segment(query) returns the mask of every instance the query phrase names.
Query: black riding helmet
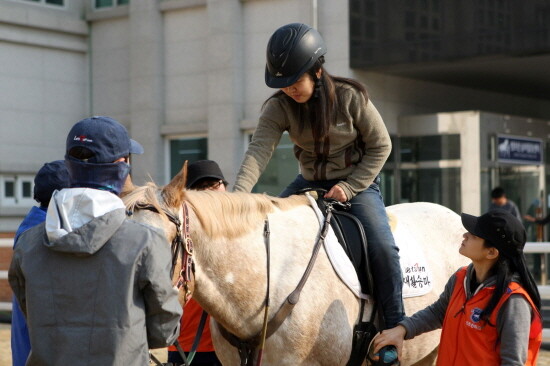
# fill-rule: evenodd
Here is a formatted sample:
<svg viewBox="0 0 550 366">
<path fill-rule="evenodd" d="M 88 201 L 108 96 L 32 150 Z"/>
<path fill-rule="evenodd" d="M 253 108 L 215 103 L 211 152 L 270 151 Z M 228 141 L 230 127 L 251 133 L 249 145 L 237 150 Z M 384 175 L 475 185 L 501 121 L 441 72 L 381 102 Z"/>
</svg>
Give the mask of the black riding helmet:
<svg viewBox="0 0 550 366">
<path fill-rule="evenodd" d="M 281 27 L 275 31 L 268 42 L 267 51 L 267 58 L 265 74 L 265 81 L 267 85 L 272 88 L 282 88 L 287 87 L 293 84 L 306 72 L 314 65 L 317 60 L 327 52 L 325 43 L 318 31 L 305 24 L 299 23 L 292 23 Z"/>
</svg>

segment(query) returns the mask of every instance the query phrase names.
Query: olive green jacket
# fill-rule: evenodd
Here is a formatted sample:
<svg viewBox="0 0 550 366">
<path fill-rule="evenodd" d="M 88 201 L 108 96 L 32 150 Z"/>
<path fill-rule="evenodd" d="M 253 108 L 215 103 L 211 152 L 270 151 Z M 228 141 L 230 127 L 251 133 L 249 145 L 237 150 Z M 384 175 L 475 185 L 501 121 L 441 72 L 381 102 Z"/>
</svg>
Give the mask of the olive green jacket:
<svg viewBox="0 0 550 366">
<path fill-rule="evenodd" d="M 337 83 L 336 91 L 339 95 L 339 99 L 345 106 L 345 113 L 339 113 L 336 122 L 330 126 L 329 137 L 324 141 L 315 141 L 311 127 L 308 122 L 300 134 L 300 124 L 297 103 L 285 95 L 269 99 L 265 106 L 241 166 L 233 190 L 250 192 L 267 165 L 284 131 L 288 131 L 291 140 L 294 144 L 294 153 L 300 164 L 300 172 L 307 181 L 341 179 L 338 184 L 344 191 L 348 200 L 367 188 L 374 180 L 379 173 L 391 151 L 391 140 L 380 114 L 370 100 L 366 100 L 361 92 L 348 84 Z"/>
</svg>

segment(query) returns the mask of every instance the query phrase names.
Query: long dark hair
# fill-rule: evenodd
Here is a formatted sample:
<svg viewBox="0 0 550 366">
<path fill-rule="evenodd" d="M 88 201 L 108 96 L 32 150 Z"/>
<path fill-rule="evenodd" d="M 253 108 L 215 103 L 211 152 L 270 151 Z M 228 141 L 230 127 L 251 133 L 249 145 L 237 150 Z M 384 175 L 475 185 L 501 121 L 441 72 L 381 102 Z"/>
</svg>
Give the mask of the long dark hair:
<svg viewBox="0 0 550 366">
<path fill-rule="evenodd" d="M 481 318 L 489 323 L 489 319 L 494 309 L 506 291 L 515 273 L 519 274 L 520 279 L 520 283 L 529 295 L 534 304 L 539 312 L 541 308 L 541 298 L 535 281 L 526 264 L 525 257 L 522 251 L 519 249 L 517 255 L 513 258 L 509 257 L 501 251 L 499 251 L 499 257 L 492 269 L 493 274 L 497 276 L 495 287 L 493 294 L 484 310 L 482 311 Z M 485 240 L 484 246 L 488 248 L 495 246 Z"/>
<path fill-rule="evenodd" d="M 300 122 L 299 133 L 303 131 L 304 127 L 309 123 L 313 132 L 314 138 L 318 141 L 324 140 L 328 135 L 330 125 L 336 122 L 336 119 L 339 112 L 343 112 L 343 106 L 336 91 L 336 81 L 350 85 L 360 91 L 366 100 L 368 100 L 368 94 L 365 87 L 360 83 L 355 80 L 347 78 L 334 76 L 328 73 L 323 66 L 325 61 L 322 55 L 311 68 L 306 73 L 311 76 L 315 84 L 314 95 L 305 103 L 297 103 L 280 90 L 275 93 L 266 100 L 263 105 L 264 107 L 269 99 L 276 97 L 288 98 L 296 107 Z M 320 78 L 316 77 L 319 71 L 321 71 Z"/>
</svg>

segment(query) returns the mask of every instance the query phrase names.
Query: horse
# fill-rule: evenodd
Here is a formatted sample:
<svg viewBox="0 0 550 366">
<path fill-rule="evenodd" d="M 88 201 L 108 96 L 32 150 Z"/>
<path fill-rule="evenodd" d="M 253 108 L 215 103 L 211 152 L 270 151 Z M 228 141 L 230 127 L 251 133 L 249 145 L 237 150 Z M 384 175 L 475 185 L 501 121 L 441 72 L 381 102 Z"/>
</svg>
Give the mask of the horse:
<svg viewBox="0 0 550 366">
<path fill-rule="evenodd" d="M 318 238 L 321 225 L 306 196 L 300 195 L 281 198 L 260 194 L 233 192 L 185 191 L 186 166 L 167 185 L 160 188 L 151 181 L 144 186 L 129 186 L 122 195 L 128 210 L 133 213 L 133 219 L 162 229 L 170 242 L 179 229 L 168 216 L 182 217 L 182 206 L 187 206 L 189 234 L 194 246 L 194 274 L 193 297 L 211 316 L 211 334 L 218 358 L 226 366 L 241 365 L 238 351 L 222 335 L 222 327 L 239 338 L 246 340 L 260 334 L 264 324 L 267 282 L 266 220 L 269 225 L 270 254 L 269 307 L 266 318 L 271 319 L 300 280 L 312 254 L 312 249 Z M 263 365 L 324 366 L 346 365 L 350 357 L 354 325 L 359 321 L 361 300 L 338 277 L 323 247 L 321 247 L 309 277 L 303 288 L 300 300 L 279 327 L 265 342 L 262 359 Z M 393 231 L 412 242 L 416 242 L 425 253 L 431 272 L 432 290 L 424 295 L 404 299 L 406 314 L 410 315 L 434 302 L 442 291 L 449 277 L 466 262 L 457 250 L 464 230 L 458 215 L 445 207 L 430 203 L 407 203 L 386 207 Z M 405 342 L 401 365 L 429 365 L 435 362 L 440 332 L 434 331 Z M 371 314 L 374 309 L 373 302 L 368 302 L 367 307 Z M 181 295 L 180 300 L 183 304 L 185 295 Z M 156 208 L 144 210 L 145 206 Z"/>
</svg>

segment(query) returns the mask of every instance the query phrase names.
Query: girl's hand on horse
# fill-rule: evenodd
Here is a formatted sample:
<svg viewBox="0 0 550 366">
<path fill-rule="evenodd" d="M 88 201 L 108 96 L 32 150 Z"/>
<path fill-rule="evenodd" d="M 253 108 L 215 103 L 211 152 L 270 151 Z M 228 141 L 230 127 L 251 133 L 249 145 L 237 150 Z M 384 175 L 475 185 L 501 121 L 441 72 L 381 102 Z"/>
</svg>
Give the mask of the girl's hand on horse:
<svg viewBox="0 0 550 366">
<path fill-rule="evenodd" d="M 337 185 L 335 185 L 325 194 L 324 198 L 331 198 L 336 200 L 340 202 L 346 202 L 348 199 L 345 193 L 341 187 Z"/>
<path fill-rule="evenodd" d="M 378 336 L 374 340 L 374 352 L 372 353 L 376 353 L 383 347 L 389 345 L 393 345 L 396 347 L 399 359 L 401 359 L 404 339 L 406 335 L 406 328 L 401 325 L 399 325 L 393 328 L 385 330 Z"/>
</svg>

